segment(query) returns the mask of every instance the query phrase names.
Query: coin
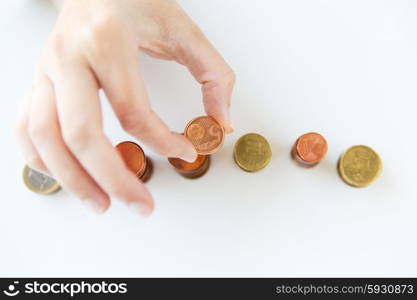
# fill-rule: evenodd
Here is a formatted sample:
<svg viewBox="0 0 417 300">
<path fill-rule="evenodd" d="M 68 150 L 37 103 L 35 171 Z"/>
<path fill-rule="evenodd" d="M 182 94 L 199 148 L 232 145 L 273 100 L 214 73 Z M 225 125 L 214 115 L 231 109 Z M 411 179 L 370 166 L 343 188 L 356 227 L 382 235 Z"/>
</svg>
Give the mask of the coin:
<svg viewBox="0 0 417 300">
<path fill-rule="evenodd" d="M 146 157 L 146 168 L 144 172 L 139 178 L 142 182 L 147 182 L 151 177 L 153 173 L 153 165 L 152 160 L 148 157 Z"/>
<path fill-rule="evenodd" d="M 49 176 L 41 173 L 25 165 L 23 172 L 23 180 L 27 188 L 36 193 L 43 194 L 51 194 L 56 192 L 60 189 L 60 185 L 56 181 L 56 180 Z"/>
<path fill-rule="evenodd" d="M 152 170 L 152 164 L 149 159 L 145 156 L 143 149 L 137 144 L 133 142 L 129 141 L 125 141 L 116 145 L 115 147 L 119 152 L 121 154 L 122 158 L 126 165 L 132 172 L 136 174 L 138 178 L 143 180 L 148 178 L 144 177 L 149 177 Z"/>
<path fill-rule="evenodd" d="M 194 162 L 190 163 L 179 158 L 167 158 L 170 163 L 179 174 L 187 178 L 196 178 L 200 177 L 206 173 L 209 168 L 210 162 L 210 155 L 198 155 L 196 160 Z"/>
<path fill-rule="evenodd" d="M 200 116 L 190 121 L 187 125 L 184 133 L 185 137 L 189 139 L 194 146 L 198 154 L 208 155 L 213 153 L 220 149 L 224 141 L 224 136 L 225 134 L 224 129 L 217 120 L 209 116 Z"/>
<path fill-rule="evenodd" d="M 338 165 L 338 170 L 341 177 L 347 184 L 356 187 L 364 187 L 368 185 L 378 178 L 382 170 L 382 162 L 378 154 L 374 150 L 367 146 L 362 145 L 358 145 L 350 148 L 344 153 L 340 157 Z"/>
<path fill-rule="evenodd" d="M 237 165 L 242 169 L 249 172 L 256 172 L 261 170 L 267 166 L 271 159 L 272 154 L 270 146 L 267 140 L 262 136 L 258 134 L 254 133 L 246 134 L 239 138 L 234 147 L 234 159 Z"/>
<path fill-rule="evenodd" d="M 295 160 L 301 165 L 307 167 L 311 167 L 316 165 L 323 159 L 326 154 L 328 149 L 327 142 L 323 136 L 317 133 L 313 132 L 308 133 L 304 134 L 297 139 L 293 147 L 292 151 L 292 155 Z"/>
</svg>

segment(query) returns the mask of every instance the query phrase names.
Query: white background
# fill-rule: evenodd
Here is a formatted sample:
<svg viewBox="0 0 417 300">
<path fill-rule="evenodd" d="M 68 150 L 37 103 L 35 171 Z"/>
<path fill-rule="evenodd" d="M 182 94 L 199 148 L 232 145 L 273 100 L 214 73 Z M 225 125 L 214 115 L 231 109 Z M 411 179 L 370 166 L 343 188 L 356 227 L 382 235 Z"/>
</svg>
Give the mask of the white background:
<svg viewBox="0 0 417 300">
<path fill-rule="evenodd" d="M 1 155 L 0 160 L 0 276 L 417 276 L 417 177 L 416 172 L 417 130 L 417 1 L 334 1 L 184 0 L 180 2 L 238 74 L 232 109 L 236 132 L 228 137 L 223 149 L 214 155 L 209 173 L 201 179 L 190 181 L 178 176 L 163 158 L 148 152 L 155 165 L 155 173 L 148 185 L 156 200 L 156 213 L 148 219 L 140 219 L 115 200 L 106 215 L 97 217 L 86 212 L 78 200 L 64 192 L 51 196 L 39 196 L 27 190 L 20 179 L 24 162 L 16 144 L 12 129 L 18 103 L 22 95 L 30 88 L 34 69 L 42 47 L 57 16 L 46 0 L 2 0 L 0 4 Z M 141 71 L 147 83 L 153 106 L 174 131 L 182 131 L 187 121 L 203 112 L 199 87 L 183 67 L 172 62 L 158 61 L 143 55 Z M 354 144 L 368 144 L 382 156 L 384 168 L 381 178 L 368 188 L 354 189 L 344 184 L 337 175 L 336 162 L 342 151 Z M 236 167 L 232 158 L 233 143 L 246 132 L 259 132 L 270 141 L 274 157 L 267 169 L 255 174 L 245 173 Z M 300 169 L 290 160 L 289 151 L 297 136 L 308 131 L 318 131 L 328 139 L 330 150 L 324 162 L 312 169 Z M 104 100 L 105 130 L 114 143 L 127 139 Z"/>
</svg>

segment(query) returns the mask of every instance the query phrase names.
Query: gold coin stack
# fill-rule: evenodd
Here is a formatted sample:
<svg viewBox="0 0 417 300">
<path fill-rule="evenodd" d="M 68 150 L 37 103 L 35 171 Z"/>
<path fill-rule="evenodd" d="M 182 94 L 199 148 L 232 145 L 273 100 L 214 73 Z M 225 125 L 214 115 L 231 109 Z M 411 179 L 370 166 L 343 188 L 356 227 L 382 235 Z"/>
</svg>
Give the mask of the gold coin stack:
<svg viewBox="0 0 417 300">
<path fill-rule="evenodd" d="M 350 148 L 343 153 L 340 158 L 338 164 L 338 169 L 340 177 L 348 184 L 354 187 L 365 187 L 369 185 L 378 178 L 382 170 L 382 162 L 378 154 L 374 150 L 367 146 L 362 145 L 358 145 Z"/>
<path fill-rule="evenodd" d="M 268 142 L 264 137 L 259 134 L 255 133 L 248 133 L 239 138 L 234 147 L 234 159 L 237 165 L 243 170 L 249 172 L 255 172 L 259 171 L 263 169 L 268 165 L 270 161 L 272 156 L 272 152 L 270 146 Z"/>
</svg>

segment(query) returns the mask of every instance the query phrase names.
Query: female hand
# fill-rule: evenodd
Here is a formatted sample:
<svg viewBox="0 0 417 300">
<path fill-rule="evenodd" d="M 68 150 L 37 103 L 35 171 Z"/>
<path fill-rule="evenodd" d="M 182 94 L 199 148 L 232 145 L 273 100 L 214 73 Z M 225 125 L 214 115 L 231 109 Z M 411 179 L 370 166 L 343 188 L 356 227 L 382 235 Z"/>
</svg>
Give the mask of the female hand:
<svg viewBox="0 0 417 300">
<path fill-rule="evenodd" d="M 228 132 L 232 131 L 228 108 L 234 83 L 234 73 L 196 25 L 173 0 L 54 0 L 60 11 L 58 21 L 46 44 L 35 79 L 32 91 L 25 104 L 18 121 L 17 131 L 27 162 L 31 167 L 51 175 L 68 191 L 74 194 L 96 213 L 104 212 L 109 206 L 111 197 L 115 197 L 126 203 L 136 212 L 144 216 L 149 215 L 154 207 L 152 197 L 144 185 L 127 168 L 121 158 L 103 132 L 98 89 L 103 89 L 124 130 L 154 150 L 158 154 L 170 157 L 179 157 L 188 161 L 194 161 L 197 154 L 191 143 L 179 134 L 171 132 L 164 122 L 157 116 L 150 106 L 146 90 L 137 68 L 139 49 L 156 58 L 176 61 L 186 66 L 193 76 L 202 86 L 203 101 L 206 113 L 220 121 Z"/>
</svg>

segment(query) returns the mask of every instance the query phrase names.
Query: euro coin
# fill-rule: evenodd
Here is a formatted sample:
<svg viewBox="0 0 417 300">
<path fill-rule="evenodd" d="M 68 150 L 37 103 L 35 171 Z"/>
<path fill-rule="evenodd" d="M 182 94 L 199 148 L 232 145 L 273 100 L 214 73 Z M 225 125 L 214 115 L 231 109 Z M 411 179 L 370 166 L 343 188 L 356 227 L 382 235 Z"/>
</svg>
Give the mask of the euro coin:
<svg viewBox="0 0 417 300">
<path fill-rule="evenodd" d="M 234 147 L 234 159 L 236 163 L 239 167 L 245 171 L 250 172 L 256 172 L 261 170 L 265 168 L 269 163 L 271 159 L 272 153 L 270 146 L 267 140 L 262 136 L 258 134 L 254 133 L 246 134 L 239 138 Z"/>
<path fill-rule="evenodd" d="M 24 166 L 23 173 L 23 181 L 27 188 L 36 193 L 45 195 L 52 194 L 56 192 L 60 189 L 60 185 L 58 184 L 56 180 L 49 176 L 39 172 L 33 169 L 26 165 Z"/>
<path fill-rule="evenodd" d="M 212 154 L 220 149 L 223 144 L 225 134 L 224 129 L 218 121 L 212 117 L 208 116 L 200 116 L 190 121 L 187 125 L 184 132 L 184 136 L 192 143 L 196 150 L 198 154 L 207 155 Z"/>
<path fill-rule="evenodd" d="M 382 162 L 378 154 L 374 150 L 367 146 L 362 145 L 358 145 L 350 148 L 344 153 L 340 157 L 338 165 L 338 170 L 341 178 L 348 184 L 355 187 L 366 187 L 378 178 L 382 170 Z"/>
</svg>

